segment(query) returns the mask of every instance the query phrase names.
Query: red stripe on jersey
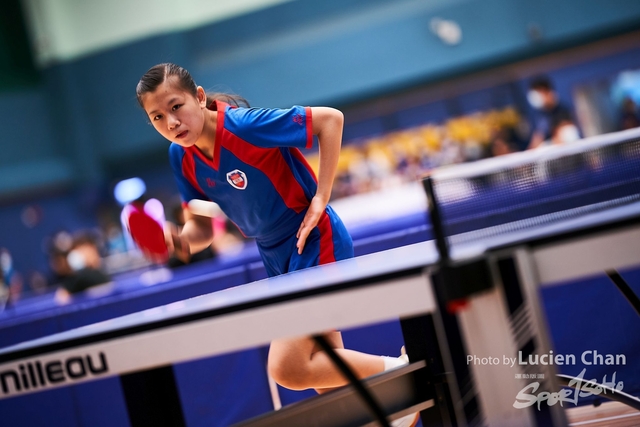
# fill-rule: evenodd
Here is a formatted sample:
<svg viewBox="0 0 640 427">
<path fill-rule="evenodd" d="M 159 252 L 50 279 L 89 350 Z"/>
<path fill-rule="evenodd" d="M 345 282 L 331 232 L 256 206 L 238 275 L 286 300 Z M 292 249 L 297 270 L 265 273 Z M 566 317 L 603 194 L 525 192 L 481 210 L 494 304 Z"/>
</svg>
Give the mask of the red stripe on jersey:
<svg viewBox="0 0 640 427">
<path fill-rule="evenodd" d="M 265 174 L 282 198 L 286 206 L 298 213 L 302 211 L 309 206 L 309 201 L 305 195 L 304 189 L 296 179 L 291 169 L 282 155 L 281 151 L 276 148 L 261 148 L 248 143 L 227 130 L 225 128 L 222 132 L 222 136 L 216 143 L 222 142 L 223 146 L 230 151 L 241 161 L 259 170 Z"/>
<path fill-rule="evenodd" d="M 210 167 L 212 168 L 214 167 L 213 160 L 207 157 L 197 146 L 193 145 L 194 146 L 187 147 L 186 150 L 187 152 L 191 153 L 192 156 L 195 155 L 204 163 Z"/>
<path fill-rule="evenodd" d="M 185 150 L 185 153 L 182 159 L 182 174 L 188 181 L 192 186 L 202 194 L 205 195 L 204 191 L 202 189 L 199 185 L 196 178 L 195 173 L 195 159 L 194 161 L 192 150 Z"/>
<path fill-rule="evenodd" d="M 330 219 L 325 210 L 322 215 L 317 226 L 320 233 L 320 246 L 319 263 L 320 265 L 330 263 L 335 261 L 333 237 Z"/>
<path fill-rule="evenodd" d="M 307 138 L 306 149 L 312 148 L 313 138 L 312 112 L 311 107 L 305 107 L 306 123 L 306 128 Z"/>
<path fill-rule="evenodd" d="M 317 183 L 317 178 L 314 171 L 313 170 L 309 164 L 304 156 L 299 149 L 294 147 L 290 147 L 289 149 L 292 156 L 304 166 L 308 171 L 316 183 Z"/>
<path fill-rule="evenodd" d="M 219 170 L 220 156 L 220 150 L 222 143 L 224 126 L 225 110 L 228 105 L 219 101 L 216 101 L 217 109 L 217 119 L 216 134 L 214 146 L 213 159 L 212 165 L 213 169 L 217 171 Z"/>
</svg>

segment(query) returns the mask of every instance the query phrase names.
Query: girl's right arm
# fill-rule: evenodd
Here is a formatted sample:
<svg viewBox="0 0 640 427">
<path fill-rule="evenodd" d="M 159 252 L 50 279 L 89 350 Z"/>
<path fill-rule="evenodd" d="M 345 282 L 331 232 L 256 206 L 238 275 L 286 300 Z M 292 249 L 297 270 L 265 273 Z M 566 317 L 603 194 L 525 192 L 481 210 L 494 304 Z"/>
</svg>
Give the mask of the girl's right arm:
<svg viewBox="0 0 640 427">
<path fill-rule="evenodd" d="M 185 223 L 181 231 L 174 225 L 169 223 L 166 231 L 167 243 L 170 251 L 181 252 L 187 254 L 191 254 L 199 252 L 211 245 L 213 238 L 213 230 L 211 218 L 194 214 L 187 207 L 183 208 Z"/>
</svg>

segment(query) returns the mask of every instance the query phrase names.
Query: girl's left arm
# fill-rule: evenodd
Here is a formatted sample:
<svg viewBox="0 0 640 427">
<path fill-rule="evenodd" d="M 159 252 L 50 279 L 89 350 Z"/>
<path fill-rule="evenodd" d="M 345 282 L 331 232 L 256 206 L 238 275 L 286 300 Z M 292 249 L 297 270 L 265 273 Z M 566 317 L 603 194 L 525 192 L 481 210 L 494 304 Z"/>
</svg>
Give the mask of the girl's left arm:
<svg viewBox="0 0 640 427">
<path fill-rule="evenodd" d="M 329 201 L 336 172 L 341 147 L 344 117 L 341 111 L 328 107 L 311 107 L 313 134 L 318 136 L 319 150 L 319 168 L 317 192 L 313 198 L 297 233 L 298 242 L 297 243 L 298 253 L 302 254 L 307 237 L 317 224 Z"/>
</svg>

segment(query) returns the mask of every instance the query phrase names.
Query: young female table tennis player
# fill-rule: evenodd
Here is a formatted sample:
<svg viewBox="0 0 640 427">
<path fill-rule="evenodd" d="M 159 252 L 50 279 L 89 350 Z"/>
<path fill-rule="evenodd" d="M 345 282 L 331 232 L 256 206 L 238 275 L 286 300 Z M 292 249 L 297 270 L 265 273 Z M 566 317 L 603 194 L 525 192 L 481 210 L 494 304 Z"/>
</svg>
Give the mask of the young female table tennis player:
<svg viewBox="0 0 640 427">
<path fill-rule="evenodd" d="M 190 212 L 186 203 L 194 198 L 215 201 L 245 235 L 255 239 L 269 277 L 353 256 L 352 240 L 342 222 L 328 204 L 341 146 L 343 116 L 340 111 L 326 107 L 295 107 L 288 109 L 272 109 L 250 108 L 243 99 L 228 95 L 208 96 L 202 87 L 196 85 L 187 70 L 174 64 L 165 63 L 154 66 L 141 78 L 136 89 L 137 98 L 155 129 L 172 143 L 169 148 L 170 160 L 184 204 L 185 224 L 179 232 L 174 229 L 168 239 L 195 253 L 211 244 L 212 236 L 211 219 Z M 344 385 L 346 381 L 325 353 L 319 350 L 311 338 L 288 338 L 272 341 L 269 353 L 268 368 L 271 375 L 281 386 L 298 390 L 313 388 L 320 392 Z M 406 363 L 403 359 L 375 356 L 344 348 L 340 331 L 326 333 L 326 338 L 359 377 L 366 377 Z M 298 148 L 311 148 L 313 135 L 317 135 L 319 147 L 319 173 L 317 179 Z M 412 415 L 395 422 L 398 426 L 411 425 L 418 416 Z"/>
</svg>

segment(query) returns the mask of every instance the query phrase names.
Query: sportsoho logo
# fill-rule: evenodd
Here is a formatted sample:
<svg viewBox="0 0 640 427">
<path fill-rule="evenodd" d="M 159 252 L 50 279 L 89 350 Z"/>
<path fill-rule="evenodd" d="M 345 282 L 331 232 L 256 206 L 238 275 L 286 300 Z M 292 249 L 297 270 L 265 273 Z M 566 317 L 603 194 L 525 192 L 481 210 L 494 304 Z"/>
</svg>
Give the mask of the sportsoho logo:
<svg viewBox="0 0 640 427">
<path fill-rule="evenodd" d="M 9 369 L 0 372 L 0 386 L 4 397 L 29 391 L 36 391 L 59 385 L 65 382 L 72 382 L 91 377 L 106 374 L 109 370 L 105 354 L 101 352 L 96 355 L 73 356 L 63 360 L 50 360 L 45 362 L 37 360 L 19 364 L 16 369 Z"/>
</svg>

